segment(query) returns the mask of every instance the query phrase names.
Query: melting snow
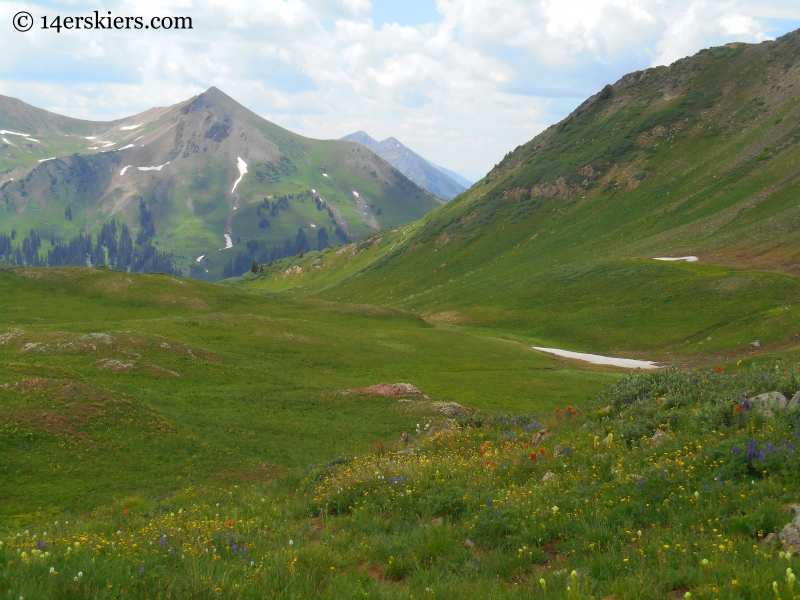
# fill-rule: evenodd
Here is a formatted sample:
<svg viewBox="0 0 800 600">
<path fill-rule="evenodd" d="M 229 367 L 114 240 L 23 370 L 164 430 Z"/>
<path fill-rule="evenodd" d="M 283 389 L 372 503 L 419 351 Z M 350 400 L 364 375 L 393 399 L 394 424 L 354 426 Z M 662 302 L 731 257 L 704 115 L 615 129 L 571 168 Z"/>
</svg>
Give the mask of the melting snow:
<svg viewBox="0 0 800 600">
<path fill-rule="evenodd" d="M 327 173 L 323 173 L 323 176 L 327 178 L 328 176 L 328 174 Z"/>
<path fill-rule="evenodd" d="M 52 158 L 41 159 L 37 162 L 44 162 L 52 160 L 53 160 L 57 157 L 50 157 Z"/>
<path fill-rule="evenodd" d="M 312 224 L 311 222 L 310 227 L 314 228 L 318 227 L 313 223 Z"/>
<path fill-rule="evenodd" d="M 88 136 L 90 137 L 86 137 L 83 139 L 92 140 L 96 139 L 96 136 Z"/>
<path fill-rule="evenodd" d="M 29 134 L 24 133 L 20 133 L 7 130 L 0 130 L 0 135 L 4 135 L 6 134 L 11 135 L 15 135 L 25 137 L 29 137 Z"/>
<path fill-rule="evenodd" d="M 357 198 L 359 198 L 359 196 L 358 192 L 354 191 L 353 192 L 354 196 Z"/>
<path fill-rule="evenodd" d="M 120 175 L 123 176 L 127 170 L 127 169 L 131 167 L 131 165 L 126 165 L 128 166 L 123 167 L 120 172 Z"/>
<path fill-rule="evenodd" d="M 233 247 L 232 239 L 231 239 L 230 235 L 226 234 L 224 234 L 224 236 L 226 241 L 226 245 L 224 249 L 229 249 Z"/>
<path fill-rule="evenodd" d="M 123 131 L 136 129 L 142 126 L 142 124 L 137 124 L 139 125 L 126 126 L 120 127 L 120 130 Z"/>
<path fill-rule="evenodd" d="M 134 147 L 134 144 L 130 144 L 126 146 L 119 149 L 120 150 L 122 150 Z"/>
<path fill-rule="evenodd" d="M 137 166 L 138 170 L 145 171 L 150 171 L 152 170 L 159 171 L 165 166 L 171 163 L 169 162 L 168 162 L 163 165 L 150 167 L 138 167 Z"/>
<path fill-rule="evenodd" d="M 234 184 L 231 193 L 233 193 L 245 174 L 249 171 L 247 169 L 247 165 L 240 157 L 236 157 L 238 158 L 238 164 L 237 164 L 240 175 Z"/>
<path fill-rule="evenodd" d="M 8 143 L 6 144 L 11 144 L 11 143 L 8 139 L 4 138 L 2 138 L 3 142 Z"/>
<path fill-rule="evenodd" d="M 138 140 L 143 138 L 145 136 L 139 136 L 139 137 L 133 140 L 133 142 L 139 141 Z"/>
<path fill-rule="evenodd" d="M 681 257 L 657 257 L 653 260 L 668 261 L 675 261 L 696 262 L 699 260 L 697 256 L 685 256 Z"/>
<path fill-rule="evenodd" d="M 113 142 L 105 142 L 104 148 L 106 148 L 115 145 L 115 143 Z"/>
<path fill-rule="evenodd" d="M 32 141 L 38 143 L 40 143 L 39 140 L 32 138 L 28 137 L 30 138 L 27 138 L 28 141 Z"/>
<path fill-rule="evenodd" d="M 98 147 L 94 146 L 96 147 L 90 147 L 87 149 L 93 149 L 91 150 L 95 149 L 98 149 Z"/>
<path fill-rule="evenodd" d="M 625 368 L 642 369 L 657 369 L 661 366 L 651 361 L 646 361 L 631 359 L 618 358 L 592 354 L 575 352 L 553 348 L 541 347 L 532 347 L 542 352 L 559 356 L 592 363 L 595 364 L 616 366 Z"/>
<path fill-rule="evenodd" d="M 196 260 L 197 263 L 201 262 L 201 261 L 205 256 L 206 255 L 203 255 L 199 256 Z"/>
</svg>

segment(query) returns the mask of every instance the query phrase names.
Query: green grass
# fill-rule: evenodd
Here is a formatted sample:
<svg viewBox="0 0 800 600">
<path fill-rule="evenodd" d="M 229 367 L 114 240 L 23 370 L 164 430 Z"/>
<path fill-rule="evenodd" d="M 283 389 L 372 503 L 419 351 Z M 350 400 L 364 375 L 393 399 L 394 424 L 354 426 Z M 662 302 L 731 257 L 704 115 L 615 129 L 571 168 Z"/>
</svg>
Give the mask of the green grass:
<svg viewBox="0 0 800 600">
<path fill-rule="evenodd" d="M 369 306 L 271 300 L 181 278 L 67 268 L 63 269 L 13 269 L 0 273 L 0 336 L 0 404 L 3 408 L 0 524 L 21 523 L 38 513 L 54 516 L 66 511 L 87 509 L 136 492 L 150 498 L 192 480 L 233 479 L 265 462 L 271 469 L 315 464 L 368 450 L 379 438 L 392 439 L 416 423 L 394 399 L 343 396 L 341 391 L 387 381 L 410 381 L 432 398 L 492 410 L 526 411 L 587 398 L 614 374 L 579 370 L 534 352 L 522 344 L 471 335 L 458 329 L 434 327 L 409 313 Z"/>
<path fill-rule="evenodd" d="M 86 597 L 367 598 L 607 598 L 795 598 L 797 558 L 761 541 L 793 519 L 786 506 L 796 501 L 800 473 L 795 449 L 800 407 L 767 419 L 741 401 L 742 394 L 776 389 L 791 394 L 800 384 L 797 366 L 779 362 L 745 367 L 740 372 L 676 371 L 624 378 L 593 400 L 528 415 L 464 414 L 437 431 L 413 433 L 406 453 L 397 452 L 405 445 L 377 445 L 372 452 L 263 482 L 255 476 L 237 483 L 192 484 L 153 500 L 129 496 L 78 519 L 44 519 L 22 532 L 9 531 L 0 547 L 0 587 L 15 597 Z M 667 434 L 659 445 L 649 440 L 657 427 Z"/>
</svg>

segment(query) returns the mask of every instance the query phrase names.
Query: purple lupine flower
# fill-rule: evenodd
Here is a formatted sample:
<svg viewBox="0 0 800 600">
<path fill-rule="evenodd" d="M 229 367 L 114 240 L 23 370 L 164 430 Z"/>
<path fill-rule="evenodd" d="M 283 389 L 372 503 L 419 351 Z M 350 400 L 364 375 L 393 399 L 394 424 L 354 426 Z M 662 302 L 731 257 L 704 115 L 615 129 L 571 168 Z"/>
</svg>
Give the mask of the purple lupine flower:
<svg viewBox="0 0 800 600">
<path fill-rule="evenodd" d="M 751 409 L 751 405 L 749 401 L 748 400 L 744 400 L 741 405 L 744 410 L 748 411 Z"/>
<path fill-rule="evenodd" d="M 238 546 L 234 544 L 231 548 L 231 551 L 234 553 L 238 552 Z"/>
<path fill-rule="evenodd" d="M 493 501 L 492 499 L 488 499 L 486 504 L 487 504 L 488 507 L 492 507 L 494 506 Z"/>
<path fill-rule="evenodd" d="M 44 550 L 46 547 L 46 542 L 43 540 L 39 540 L 37 543 L 37 548 L 40 550 Z"/>
<path fill-rule="evenodd" d="M 732 448 L 731 453 L 735 455 L 737 455 L 741 453 L 741 450 L 737 447 L 739 446 L 734 445 Z"/>
<path fill-rule="evenodd" d="M 138 568 L 140 575 L 143 575 L 145 571 L 145 569 L 143 565 L 141 563 Z"/>
<path fill-rule="evenodd" d="M 722 477 L 721 474 L 718 474 L 716 477 L 716 481 L 719 483 L 723 482 L 722 481 Z"/>
<path fill-rule="evenodd" d="M 162 535 L 159 540 L 159 545 L 163 547 L 166 547 L 167 545 L 167 539 L 166 535 Z"/>
<path fill-rule="evenodd" d="M 637 486 L 638 489 L 641 489 L 644 485 L 643 479 L 640 478 L 638 481 Z"/>
<path fill-rule="evenodd" d="M 666 472 L 662 467 L 662 469 L 659 474 L 659 477 L 663 479 L 666 477 Z"/>
</svg>

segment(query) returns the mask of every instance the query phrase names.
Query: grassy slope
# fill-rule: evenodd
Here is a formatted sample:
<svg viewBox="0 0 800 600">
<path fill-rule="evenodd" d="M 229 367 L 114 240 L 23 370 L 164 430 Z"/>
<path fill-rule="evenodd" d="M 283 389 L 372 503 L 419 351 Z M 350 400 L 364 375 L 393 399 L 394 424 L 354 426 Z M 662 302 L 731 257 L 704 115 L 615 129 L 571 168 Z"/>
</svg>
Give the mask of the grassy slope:
<svg viewBox="0 0 800 600">
<path fill-rule="evenodd" d="M 384 446 L 360 457 L 267 482 L 197 484 L 153 500 L 127 496 L 88 517 L 41 521 L 16 536 L 13 530 L 0 538 L 0 589 L 22 597 L 166 598 L 170 597 L 281 598 L 499 598 L 736 599 L 797 598 L 797 559 L 763 540 L 793 519 L 788 505 L 796 503 L 800 463 L 796 455 L 798 407 L 767 420 L 733 397 L 775 389 L 790 394 L 800 386 L 798 366 L 777 362 L 737 372 L 668 372 L 624 379 L 597 399 L 561 410 L 516 417 L 473 415 L 444 430 L 411 441 L 412 453 L 399 454 Z M 659 445 L 649 440 L 656 428 L 663 430 Z"/>
<path fill-rule="evenodd" d="M 797 33 L 772 43 L 711 49 L 667 68 L 654 69 L 587 107 L 509 154 L 483 181 L 404 232 L 381 233 L 373 249 L 351 261 L 324 260 L 323 268 L 285 277 L 286 263 L 261 278 L 236 283 L 246 289 L 348 301 L 356 299 L 430 313 L 458 311 L 464 323 L 504 330 L 541 343 L 558 343 L 577 349 L 639 353 L 696 353 L 707 336 L 720 354 L 740 352 L 742 346 L 760 337 L 782 346 L 795 344 L 797 293 L 797 164 L 800 106 L 792 87 L 800 66 Z M 653 256 L 699 255 L 702 264 L 663 264 L 651 260 Z"/>
<path fill-rule="evenodd" d="M 189 280 L 156 275 L 143 276 L 85 269 L 29 269 L 0 272 L 0 405 L 4 414 L 0 434 L 1 523 L 16 523 L 94 506 L 134 493 L 148 498 L 194 482 L 267 477 L 274 469 L 327 461 L 343 454 L 362 454 L 379 438 L 395 439 L 430 412 L 409 411 L 392 399 L 343 396 L 341 390 L 387 381 L 409 381 L 434 399 L 451 400 L 489 410 L 527 410 L 585 399 L 614 375 L 577 370 L 512 343 L 474 337 L 456 330 L 434 327 L 407 313 L 367 306 L 269 300 Z"/>
</svg>

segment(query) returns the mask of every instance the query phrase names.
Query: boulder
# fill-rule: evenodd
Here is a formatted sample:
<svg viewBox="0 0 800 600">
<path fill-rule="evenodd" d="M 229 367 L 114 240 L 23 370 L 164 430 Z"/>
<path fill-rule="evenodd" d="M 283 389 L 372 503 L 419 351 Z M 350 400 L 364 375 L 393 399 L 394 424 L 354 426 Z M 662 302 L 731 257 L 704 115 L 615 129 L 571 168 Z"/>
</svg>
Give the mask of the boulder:
<svg viewBox="0 0 800 600">
<path fill-rule="evenodd" d="M 750 343 L 750 345 L 757 348 L 763 347 L 760 341 L 758 340 L 756 340 Z"/>
<path fill-rule="evenodd" d="M 799 391 L 797 392 L 796 392 L 788 403 L 786 408 L 794 408 L 800 406 L 800 391 Z"/>
<path fill-rule="evenodd" d="M 542 429 L 542 430 L 534 434 L 531 439 L 531 446 L 537 446 L 545 440 L 552 436 L 552 433 L 546 429 Z"/>
<path fill-rule="evenodd" d="M 787 408 L 787 402 L 786 398 L 782 393 L 773 391 L 758 395 L 747 400 L 761 415 L 771 418 L 776 410 L 782 410 Z"/>
<path fill-rule="evenodd" d="M 781 530 L 779 537 L 783 545 L 784 550 L 788 552 L 795 553 L 800 552 L 800 516 L 797 516 Z"/>
<path fill-rule="evenodd" d="M 546 472 L 542 479 L 543 482 L 547 482 L 558 479 L 558 475 L 551 471 L 547 471 L 549 472 Z"/>
<path fill-rule="evenodd" d="M 775 545 L 779 543 L 780 539 L 776 533 L 771 532 L 762 539 L 762 543 L 766 545 Z"/>
<path fill-rule="evenodd" d="M 657 429 L 651 439 L 651 445 L 656 447 L 663 443 L 672 439 L 668 434 L 668 433 L 660 429 Z"/>
</svg>

